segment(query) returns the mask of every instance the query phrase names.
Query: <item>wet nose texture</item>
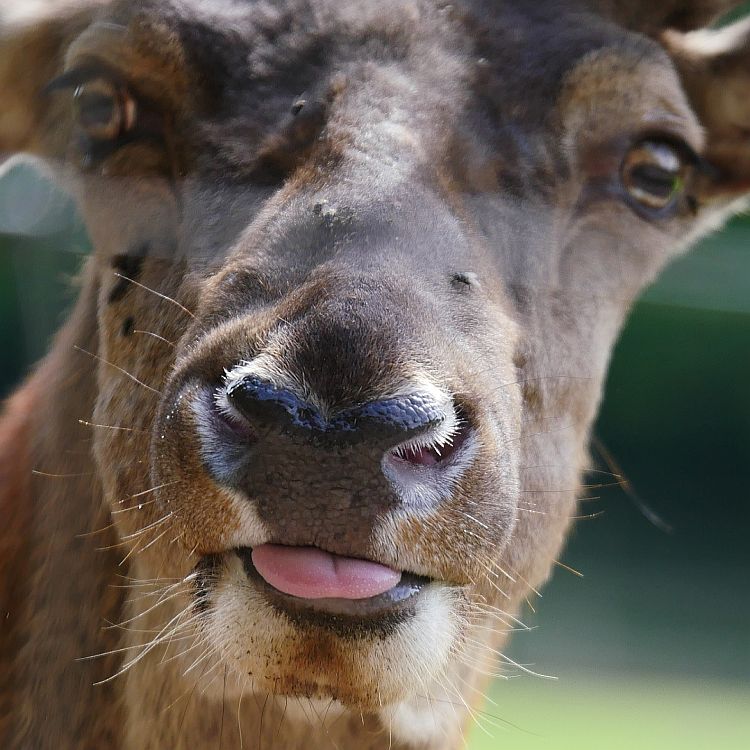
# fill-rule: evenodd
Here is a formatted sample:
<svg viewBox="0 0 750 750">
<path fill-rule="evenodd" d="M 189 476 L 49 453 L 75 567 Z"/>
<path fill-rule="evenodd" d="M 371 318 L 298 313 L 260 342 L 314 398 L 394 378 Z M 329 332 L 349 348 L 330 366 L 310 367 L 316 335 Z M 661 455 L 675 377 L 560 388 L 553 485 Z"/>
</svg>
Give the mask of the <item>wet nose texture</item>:
<svg viewBox="0 0 750 750">
<path fill-rule="evenodd" d="M 227 399 L 253 428 L 262 427 L 309 439 L 319 445 L 332 447 L 365 443 L 385 450 L 397 443 L 411 438 L 436 426 L 446 419 L 445 408 L 435 403 L 430 397 L 418 394 L 405 395 L 372 402 L 342 410 L 333 415 L 325 416 L 313 405 L 302 400 L 292 391 L 277 387 L 267 381 L 254 377 L 248 377 L 230 386 L 227 391 Z"/>
<path fill-rule="evenodd" d="M 269 541 L 276 544 L 317 547 L 336 554 L 367 559 L 373 532 L 383 516 L 402 502 L 382 471 L 383 454 L 395 445 L 437 425 L 447 417 L 444 406 L 419 393 L 374 401 L 324 414 L 292 392 L 255 377 L 248 377 L 232 385 L 227 392 L 228 399 L 247 421 L 254 434 L 232 474 L 230 483 L 251 501 L 271 534 Z"/>
</svg>

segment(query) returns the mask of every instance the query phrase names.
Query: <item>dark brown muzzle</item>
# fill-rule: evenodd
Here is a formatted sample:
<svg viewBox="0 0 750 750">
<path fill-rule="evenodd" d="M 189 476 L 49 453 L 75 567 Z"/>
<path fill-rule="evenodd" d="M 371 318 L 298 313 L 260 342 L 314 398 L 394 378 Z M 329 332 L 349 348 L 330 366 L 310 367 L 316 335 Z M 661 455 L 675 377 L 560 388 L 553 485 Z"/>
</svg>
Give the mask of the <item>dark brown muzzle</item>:
<svg viewBox="0 0 750 750">
<path fill-rule="evenodd" d="M 218 329 L 222 338 L 211 332 L 185 360 L 173 403 L 179 404 L 167 426 L 193 435 L 179 447 L 166 440 L 172 458 L 187 467 L 199 463 L 210 479 L 250 504 L 272 536 L 265 541 L 287 545 L 316 546 L 343 555 L 364 556 L 370 547 L 373 533 L 385 516 L 400 509 L 426 511 L 451 497 L 460 474 L 472 463 L 470 412 L 455 402 L 446 384 L 455 378 L 440 353 L 419 330 L 431 317 L 430 306 L 397 284 L 369 277 L 346 278 L 342 276 L 301 286 L 261 311 L 253 308 Z M 441 384 L 434 375 L 443 372 Z"/>
<path fill-rule="evenodd" d="M 275 531 L 273 541 L 284 544 L 313 545 L 343 554 L 360 555 L 368 548 L 371 533 L 382 515 L 410 500 L 399 491 L 398 472 L 414 475 L 412 481 L 439 482 L 467 430 L 460 424 L 450 398 L 422 390 L 358 404 L 331 411 L 294 391 L 255 376 L 248 376 L 221 387 L 215 397 L 220 418 L 210 427 L 202 425 L 205 465 L 218 481 L 230 486 L 253 502 L 264 522 Z"/>
</svg>

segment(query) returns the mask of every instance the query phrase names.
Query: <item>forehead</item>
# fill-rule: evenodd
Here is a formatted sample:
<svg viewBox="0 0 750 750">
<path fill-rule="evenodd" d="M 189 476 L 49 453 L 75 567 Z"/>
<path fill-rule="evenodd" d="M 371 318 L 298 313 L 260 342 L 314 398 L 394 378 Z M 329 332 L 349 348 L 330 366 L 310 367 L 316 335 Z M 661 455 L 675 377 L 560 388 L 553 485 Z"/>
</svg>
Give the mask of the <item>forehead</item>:
<svg viewBox="0 0 750 750">
<path fill-rule="evenodd" d="M 220 0 L 117 0 L 77 42 L 68 54 L 68 65 L 91 56 L 102 58 L 155 101 L 167 102 L 177 121 L 175 131 L 190 180 L 183 188 L 199 210 L 185 214 L 192 245 L 229 247 L 251 221 L 255 231 L 267 221 L 285 249 L 297 259 L 300 248 L 328 246 L 309 230 L 311 206 L 343 203 L 354 213 L 336 213 L 335 230 L 344 236 L 375 236 L 379 247 L 390 234 L 413 237 L 411 258 L 429 252 L 453 258 L 469 223 L 483 237 L 529 223 L 543 232 L 542 214 L 552 221 L 571 180 L 586 179 L 588 167 L 612 169 L 614 146 L 644 133 L 667 130 L 700 151 L 700 132 L 669 59 L 659 44 L 560 0 L 455 0 L 452 4 L 406 0 L 279 0 L 274 3 Z M 295 130 L 289 110 L 297 99 L 323 103 L 322 114 Z M 206 210 L 224 216 L 222 223 L 201 221 Z M 330 224 L 322 207 L 315 220 L 325 232 Z M 254 211 L 278 188 L 283 188 L 257 217 Z M 244 209 L 228 212 L 229 197 Z M 462 216 L 460 228 L 450 211 Z M 447 195 L 451 210 L 440 203 Z"/>
<path fill-rule="evenodd" d="M 433 97 L 450 106 L 454 91 L 472 91 L 490 99 L 501 114 L 538 125 L 558 97 L 562 83 L 590 54 L 603 50 L 632 65 L 668 68 L 670 64 L 659 45 L 582 10 L 575 2 L 463 0 L 449 4 L 391 0 L 375 3 L 365 0 L 282 0 L 272 3 L 243 0 L 148 0 L 119 2 L 110 7 L 75 49 L 78 55 L 99 54 L 149 82 L 188 96 L 194 108 L 203 105 L 213 117 L 233 117 L 245 113 L 261 114 L 278 97 L 304 93 L 338 70 L 351 74 L 353 86 L 373 84 L 378 70 L 397 87 L 399 75 L 411 75 L 433 85 L 412 93 L 415 107 Z"/>
<path fill-rule="evenodd" d="M 378 245 L 406 246 L 415 264 L 428 253 L 451 259 L 472 237 L 512 246 L 510 234 L 522 226 L 551 235 L 553 221 L 575 203 L 576 188 L 592 175 L 617 173 L 624 145 L 650 133 L 667 133 L 700 151 L 700 133 L 668 56 L 659 44 L 581 9 L 573 0 L 455 0 L 449 4 L 436 0 L 277 0 L 273 3 L 236 0 L 116 0 L 76 42 L 67 54 L 69 67 L 94 56 L 122 73 L 138 93 L 166 108 L 170 120 L 169 158 L 178 158 L 180 201 L 192 209 L 178 213 L 185 252 L 219 258 L 241 238 L 247 248 L 270 247 L 263 237 L 278 236 L 275 259 L 294 265 L 305 247 L 312 264 L 318 252 L 333 252 L 327 232 L 335 232 L 365 255 L 364 235 Z M 306 108 L 301 119 L 289 114 L 299 97 L 323 106 Z M 322 235 L 308 231 L 312 221 Z M 600 203 L 585 204 L 596 212 Z"/>
</svg>

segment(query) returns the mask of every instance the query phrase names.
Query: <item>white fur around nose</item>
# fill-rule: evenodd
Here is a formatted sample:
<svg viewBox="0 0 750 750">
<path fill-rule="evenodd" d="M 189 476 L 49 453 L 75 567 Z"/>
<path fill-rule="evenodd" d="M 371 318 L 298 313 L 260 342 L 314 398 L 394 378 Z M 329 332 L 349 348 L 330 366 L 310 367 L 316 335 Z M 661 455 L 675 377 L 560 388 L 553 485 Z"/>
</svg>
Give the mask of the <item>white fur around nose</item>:
<svg viewBox="0 0 750 750">
<path fill-rule="evenodd" d="M 278 364 L 275 358 L 269 355 L 261 355 L 250 361 L 242 361 L 231 368 L 225 370 L 223 387 L 217 390 L 215 399 L 218 410 L 230 418 L 242 418 L 232 405 L 227 397 L 227 392 L 232 388 L 247 378 L 256 378 L 273 384 L 277 389 L 291 391 L 308 403 L 320 414 L 324 417 L 329 416 L 330 408 L 312 392 L 306 386 Z"/>
</svg>

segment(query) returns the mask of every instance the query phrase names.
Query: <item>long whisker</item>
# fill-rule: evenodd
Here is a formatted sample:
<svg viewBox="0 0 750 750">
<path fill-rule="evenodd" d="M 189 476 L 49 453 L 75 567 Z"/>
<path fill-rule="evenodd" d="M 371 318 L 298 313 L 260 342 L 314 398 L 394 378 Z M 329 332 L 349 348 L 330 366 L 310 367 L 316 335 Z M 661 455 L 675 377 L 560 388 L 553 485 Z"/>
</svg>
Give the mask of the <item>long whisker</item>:
<svg viewBox="0 0 750 750">
<path fill-rule="evenodd" d="M 117 370 L 137 384 L 158 395 L 161 395 L 161 391 L 158 390 L 140 380 L 135 376 L 120 366 L 96 354 L 82 348 L 74 344 L 73 348 L 78 351 L 83 353 Z"/>
<path fill-rule="evenodd" d="M 176 346 L 174 343 L 163 337 L 153 332 L 143 330 L 135 329 L 131 333 L 138 334 L 147 335 L 156 339 L 164 343 L 173 348 Z"/>
<path fill-rule="evenodd" d="M 149 548 L 156 543 L 166 535 L 170 531 L 169 527 L 163 531 L 156 537 L 144 546 L 137 550 L 137 554 L 140 554 Z"/>
<path fill-rule="evenodd" d="M 167 633 L 174 624 L 179 624 L 179 619 L 193 606 L 191 605 L 173 617 L 164 627 L 160 633 L 160 635 L 156 637 L 142 649 L 140 653 L 126 663 L 114 674 L 94 684 L 99 685 L 104 684 L 113 680 L 125 673 L 141 660 L 155 648 L 165 641 L 161 634 Z M 97 658 L 95 657 L 83 657 L 86 658 Z"/>
<path fill-rule="evenodd" d="M 555 559 L 551 561 L 556 565 L 566 570 L 576 576 L 580 578 L 584 578 L 584 574 L 581 572 L 558 560 Z"/>
<path fill-rule="evenodd" d="M 133 533 L 123 536 L 123 540 L 129 540 L 138 537 L 164 523 L 174 515 L 174 511 L 170 511 L 168 514 Z"/>
<path fill-rule="evenodd" d="M 112 515 L 116 515 L 128 513 L 134 511 L 142 510 L 146 506 L 153 504 L 157 502 L 157 500 L 149 500 L 151 501 L 142 502 L 132 506 L 125 508 L 117 510 L 112 510 Z"/>
<path fill-rule="evenodd" d="M 94 476 L 94 472 L 66 473 L 53 473 L 36 470 L 31 470 L 31 475 L 49 478 L 77 478 L 90 476 Z"/>
<path fill-rule="evenodd" d="M 114 275 L 119 278 L 145 290 L 168 302 L 172 303 L 192 318 L 195 319 L 195 315 L 190 310 L 174 299 L 147 286 L 118 272 L 114 272 Z"/>
<path fill-rule="evenodd" d="M 90 422 L 79 418 L 78 423 L 85 426 L 110 430 L 130 432 L 145 434 L 148 431 L 140 429 L 129 427 L 102 424 Z"/>
<path fill-rule="evenodd" d="M 130 495 L 128 499 L 135 499 L 146 495 L 159 490 L 160 489 L 180 483 L 181 480 L 178 479 L 158 485 L 134 494 Z"/>
</svg>

